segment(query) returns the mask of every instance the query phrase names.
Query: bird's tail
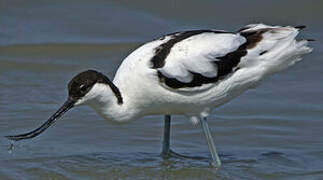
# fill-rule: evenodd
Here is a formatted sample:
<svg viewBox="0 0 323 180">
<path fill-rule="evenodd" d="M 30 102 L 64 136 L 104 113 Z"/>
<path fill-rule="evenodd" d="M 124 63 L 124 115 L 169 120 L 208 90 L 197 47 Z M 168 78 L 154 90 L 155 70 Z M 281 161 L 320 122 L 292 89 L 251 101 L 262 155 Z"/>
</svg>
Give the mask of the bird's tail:
<svg viewBox="0 0 323 180">
<path fill-rule="evenodd" d="M 247 39 L 247 49 L 248 53 L 246 57 L 243 61 L 244 65 L 249 66 L 255 65 L 264 67 L 269 75 L 270 74 L 283 70 L 294 64 L 302 59 L 302 56 L 312 51 L 312 48 L 308 47 L 308 42 L 313 40 L 296 40 L 296 36 L 297 36 L 300 30 L 305 28 L 305 26 L 294 26 L 296 27 L 288 26 L 284 27 L 278 26 L 270 26 L 262 24 L 254 24 L 244 27 L 238 32 Z"/>
</svg>

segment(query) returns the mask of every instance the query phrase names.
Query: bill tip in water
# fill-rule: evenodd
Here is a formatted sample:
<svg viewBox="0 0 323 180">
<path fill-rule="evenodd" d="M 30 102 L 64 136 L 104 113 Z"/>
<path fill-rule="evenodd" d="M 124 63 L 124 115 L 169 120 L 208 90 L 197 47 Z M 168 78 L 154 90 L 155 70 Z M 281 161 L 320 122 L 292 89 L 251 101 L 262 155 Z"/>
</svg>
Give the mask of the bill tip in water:
<svg viewBox="0 0 323 180">
<path fill-rule="evenodd" d="M 43 132 L 49 127 L 59 118 L 66 112 L 74 106 L 74 101 L 70 100 L 69 100 L 65 102 L 58 111 L 51 116 L 48 120 L 39 127 L 36 129 L 30 132 L 22 134 L 5 136 L 5 138 L 6 138 L 12 141 L 17 141 L 26 139 L 30 139 L 35 137 L 39 135 Z"/>
<path fill-rule="evenodd" d="M 3 136 L 6 138 L 11 141 L 16 141 L 21 140 L 19 137 L 15 136 Z"/>
</svg>

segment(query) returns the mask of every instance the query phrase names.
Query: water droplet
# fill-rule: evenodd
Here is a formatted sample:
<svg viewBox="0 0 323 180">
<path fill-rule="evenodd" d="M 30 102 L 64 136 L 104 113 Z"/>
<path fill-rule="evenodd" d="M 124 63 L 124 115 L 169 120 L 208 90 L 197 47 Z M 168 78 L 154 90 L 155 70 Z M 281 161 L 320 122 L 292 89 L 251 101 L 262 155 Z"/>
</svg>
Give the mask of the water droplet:
<svg viewBox="0 0 323 180">
<path fill-rule="evenodd" d="M 12 154 L 12 153 L 14 149 L 14 141 L 10 141 L 10 145 L 8 149 L 8 153 L 11 154 Z"/>
</svg>

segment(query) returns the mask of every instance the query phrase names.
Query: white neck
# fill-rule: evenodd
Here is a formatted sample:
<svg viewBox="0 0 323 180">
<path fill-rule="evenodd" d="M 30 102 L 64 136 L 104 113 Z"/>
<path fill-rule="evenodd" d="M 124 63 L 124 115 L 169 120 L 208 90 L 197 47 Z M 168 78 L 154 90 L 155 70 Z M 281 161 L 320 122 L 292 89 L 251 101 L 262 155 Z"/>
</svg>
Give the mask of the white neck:
<svg viewBox="0 0 323 180">
<path fill-rule="evenodd" d="M 139 112 L 135 110 L 137 108 L 133 108 L 131 104 L 123 93 L 122 91 L 121 94 L 123 98 L 124 99 L 122 104 L 118 104 L 118 99 L 107 84 L 95 84 L 91 90 L 88 94 L 93 97 L 89 102 L 88 104 L 101 116 L 106 119 L 110 121 L 117 122 L 121 122 L 119 123 L 130 121 L 135 119 L 139 117 Z"/>
</svg>

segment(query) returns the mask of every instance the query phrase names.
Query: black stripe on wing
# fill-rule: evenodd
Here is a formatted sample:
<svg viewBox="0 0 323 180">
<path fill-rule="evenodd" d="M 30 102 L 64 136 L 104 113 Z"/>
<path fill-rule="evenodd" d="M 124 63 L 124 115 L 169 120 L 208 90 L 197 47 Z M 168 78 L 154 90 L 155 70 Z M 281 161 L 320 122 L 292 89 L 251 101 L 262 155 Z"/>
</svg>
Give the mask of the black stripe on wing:
<svg viewBox="0 0 323 180">
<path fill-rule="evenodd" d="M 245 43 L 239 47 L 236 51 L 229 53 L 226 55 L 221 57 L 217 57 L 218 60 L 212 62 L 217 66 L 218 72 L 217 76 L 212 78 L 203 76 L 200 73 L 190 72 L 193 76 L 193 77 L 192 81 L 187 83 L 183 82 L 180 81 L 175 78 L 169 78 L 165 76 L 159 71 L 158 70 L 158 75 L 160 82 L 164 83 L 168 86 L 175 89 L 179 88 L 192 87 L 202 86 L 203 84 L 214 83 L 223 78 L 227 75 L 232 72 L 235 67 L 239 64 L 241 57 L 245 56 L 247 53 L 246 47 L 246 43 Z"/>
<path fill-rule="evenodd" d="M 244 44 L 240 45 L 238 49 L 225 55 L 221 57 L 217 57 L 215 61 L 212 62 L 217 66 L 218 73 L 217 71 L 217 76 L 212 78 L 203 76 L 202 74 L 194 72 L 190 72 L 193 76 L 193 77 L 192 81 L 187 83 L 183 82 L 180 81 L 175 78 L 171 78 L 167 77 L 164 75 L 159 71 L 157 71 L 160 82 L 165 84 L 170 87 L 175 89 L 179 88 L 194 87 L 202 86 L 203 84 L 214 83 L 221 79 L 225 78 L 226 76 L 234 71 L 239 69 L 238 65 L 240 61 L 243 56 L 247 55 L 247 49 L 250 49 L 256 46 L 258 42 L 262 41 L 262 34 L 267 31 L 263 30 L 262 30 L 260 31 L 251 32 L 245 33 L 241 33 L 241 35 L 245 37 L 247 41 Z"/>
<path fill-rule="evenodd" d="M 163 67 L 165 64 L 165 60 L 170 52 L 172 47 L 177 43 L 192 36 L 204 33 L 232 33 L 230 32 L 223 31 L 209 30 L 191 30 L 193 31 L 176 32 L 171 34 L 165 35 L 165 36 L 161 38 L 161 40 L 168 36 L 171 36 L 171 39 L 157 47 L 155 50 L 155 55 L 153 56 L 151 60 L 152 64 L 152 68 L 155 69 Z"/>
</svg>

